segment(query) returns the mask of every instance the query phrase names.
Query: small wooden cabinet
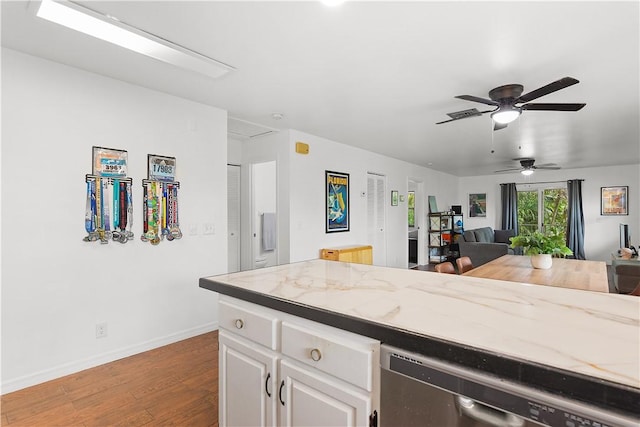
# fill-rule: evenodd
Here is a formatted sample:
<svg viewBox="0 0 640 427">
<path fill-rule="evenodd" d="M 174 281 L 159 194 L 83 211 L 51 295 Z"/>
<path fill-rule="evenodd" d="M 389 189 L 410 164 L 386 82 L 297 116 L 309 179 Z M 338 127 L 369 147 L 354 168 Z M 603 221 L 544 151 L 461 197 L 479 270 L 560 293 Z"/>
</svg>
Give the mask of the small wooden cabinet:
<svg viewBox="0 0 640 427">
<path fill-rule="evenodd" d="M 353 246 L 348 246 L 329 248 L 325 248 L 321 250 L 321 259 L 336 261 L 364 264 L 372 265 L 373 261 L 372 252 L 372 246 L 368 245 L 351 245 Z"/>
<path fill-rule="evenodd" d="M 372 339 L 225 296 L 220 296 L 219 306 L 220 320 L 219 343 L 219 423 L 221 427 L 242 425 L 251 426 L 308 426 L 313 425 L 332 426 L 369 426 L 378 416 L 380 385 L 380 342 Z"/>
</svg>

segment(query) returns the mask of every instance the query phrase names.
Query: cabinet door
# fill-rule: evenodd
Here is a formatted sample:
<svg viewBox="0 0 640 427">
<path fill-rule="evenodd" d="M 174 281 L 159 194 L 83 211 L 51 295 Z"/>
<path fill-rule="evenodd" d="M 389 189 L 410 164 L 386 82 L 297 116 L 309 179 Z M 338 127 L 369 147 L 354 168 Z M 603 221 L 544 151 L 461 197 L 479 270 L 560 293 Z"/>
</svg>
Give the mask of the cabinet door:
<svg viewBox="0 0 640 427">
<path fill-rule="evenodd" d="M 320 372 L 312 368 L 306 368 L 286 359 L 281 359 L 280 364 L 280 383 L 278 391 L 280 418 L 281 425 L 289 427 L 298 426 L 316 426 L 320 427 L 337 426 L 343 427 L 350 426 L 367 426 L 371 409 L 371 396 L 363 391 L 359 391 L 329 375 Z"/>
<path fill-rule="evenodd" d="M 228 426 L 277 426 L 277 403 L 275 394 L 277 373 L 277 355 L 265 348 L 247 341 L 223 330 L 219 330 L 219 423 L 221 427 Z"/>
</svg>

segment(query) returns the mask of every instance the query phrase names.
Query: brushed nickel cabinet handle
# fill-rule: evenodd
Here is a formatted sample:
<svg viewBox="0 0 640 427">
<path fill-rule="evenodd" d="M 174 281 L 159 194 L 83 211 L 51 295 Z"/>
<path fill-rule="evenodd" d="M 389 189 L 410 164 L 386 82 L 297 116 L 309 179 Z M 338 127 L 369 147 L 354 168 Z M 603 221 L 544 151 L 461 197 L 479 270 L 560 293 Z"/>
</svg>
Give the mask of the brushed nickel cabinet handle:
<svg viewBox="0 0 640 427">
<path fill-rule="evenodd" d="M 322 355 L 319 349 L 315 348 L 310 351 L 310 356 L 312 360 L 317 362 L 318 361 L 322 358 Z"/>
<path fill-rule="evenodd" d="M 244 323 L 242 319 L 236 319 L 235 322 L 235 327 L 238 329 L 242 329 L 244 327 Z"/>
</svg>

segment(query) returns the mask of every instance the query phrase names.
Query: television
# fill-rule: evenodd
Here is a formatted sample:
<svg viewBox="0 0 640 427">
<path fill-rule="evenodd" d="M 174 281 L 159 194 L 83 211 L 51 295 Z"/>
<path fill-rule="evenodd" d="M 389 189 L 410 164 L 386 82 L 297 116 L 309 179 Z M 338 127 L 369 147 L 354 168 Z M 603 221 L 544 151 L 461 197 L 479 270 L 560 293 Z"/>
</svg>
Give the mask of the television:
<svg viewBox="0 0 640 427">
<path fill-rule="evenodd" d="M 630 236 L 629 231 L 628 224 L 622 224 L 621 222 L 620 227 L 620 248 L 630 248 Z"/>
</svg>

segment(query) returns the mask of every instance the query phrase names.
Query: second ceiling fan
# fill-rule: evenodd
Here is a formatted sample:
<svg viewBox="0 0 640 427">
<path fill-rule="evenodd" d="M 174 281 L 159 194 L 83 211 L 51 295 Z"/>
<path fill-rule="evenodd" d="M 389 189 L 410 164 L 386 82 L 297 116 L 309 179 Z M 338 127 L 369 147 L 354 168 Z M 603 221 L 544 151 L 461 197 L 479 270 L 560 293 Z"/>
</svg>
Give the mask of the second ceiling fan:
<svg viewBox="0 0 640 427">
<path fill-rule="evenodd" d="M 452 118 L 435 124 L 441 124 L 490 113 L 494 123 L 494 130 L 504 129 L 511 122 L 518 118 L 522 111 L 526 110 L 549 111 L 578 111 L 584 107 L 586 103 L 529 103 L 533 100 L 580 82 L 576 79 L 571 77 L 566 77 L 522 95 L 524 87 L 519 84 L 511 84 L 497 87 L 489 91 L 489 99 L 468 95 L 454 96 L 456 98 L 494 106 L 493 110 L 479 111 L 475 108 L 446 114 Z"/>
</svg>

